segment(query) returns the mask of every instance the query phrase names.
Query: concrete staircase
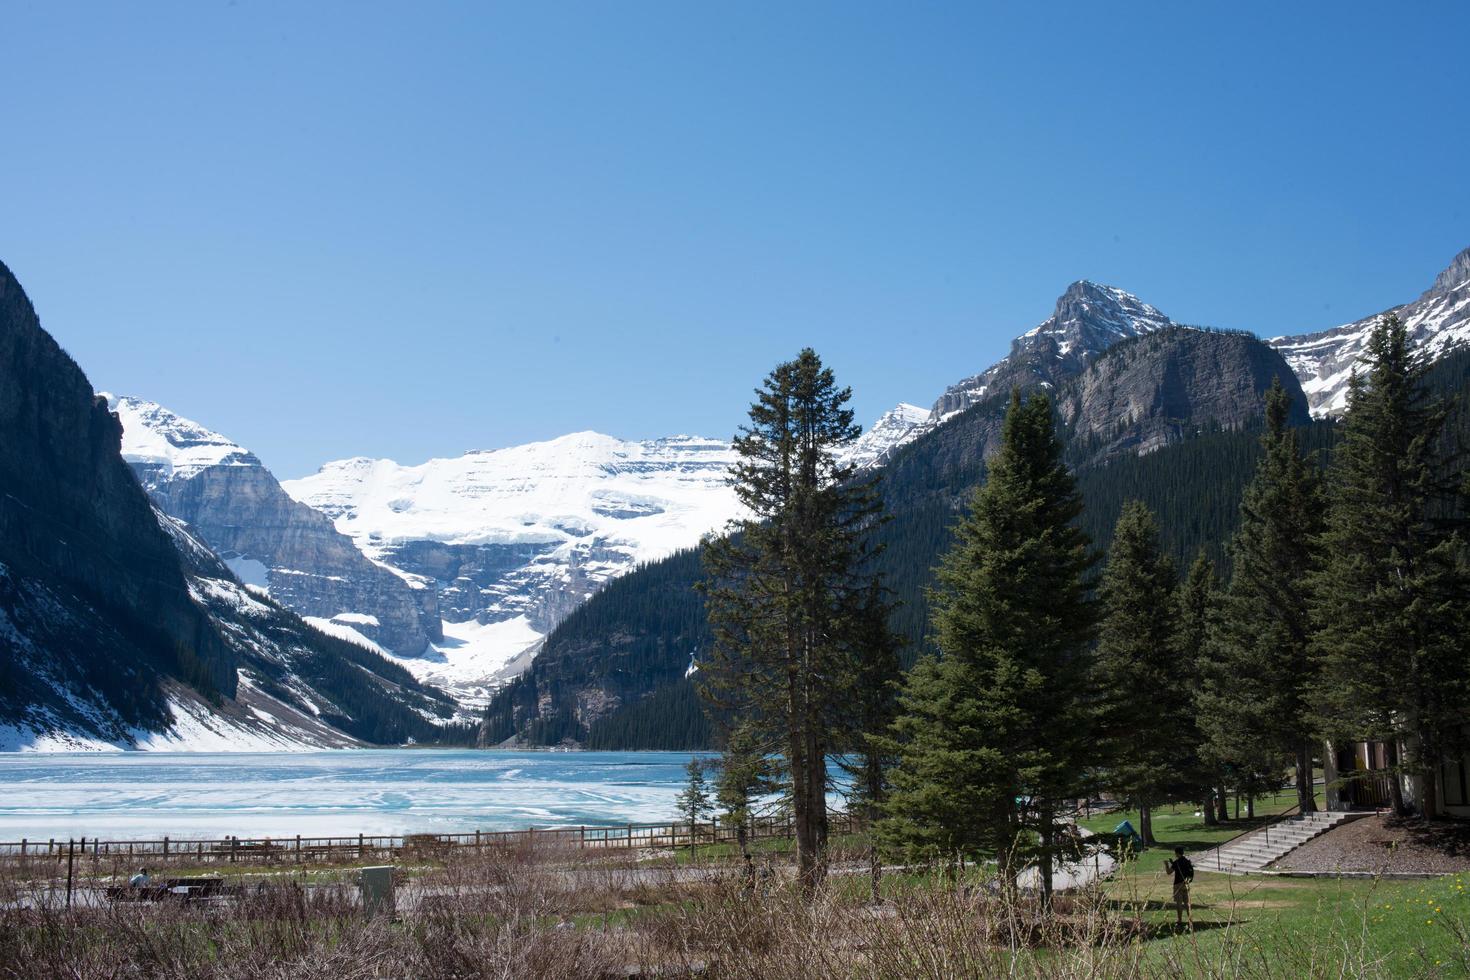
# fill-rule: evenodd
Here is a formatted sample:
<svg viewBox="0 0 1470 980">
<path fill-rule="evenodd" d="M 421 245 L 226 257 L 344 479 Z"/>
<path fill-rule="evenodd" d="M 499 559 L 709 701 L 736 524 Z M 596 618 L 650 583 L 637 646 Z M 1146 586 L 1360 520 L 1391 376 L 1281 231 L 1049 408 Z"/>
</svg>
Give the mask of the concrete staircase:
<svg viewBox="0 0 1470 980">
<path fill-rule="evenodd" d="M 1290 817 L 1227 843 L 1216 849 L 1200 853 L 1193 858 L 1196 868 L 1202 871 L 1224 871 L 1234 873 L 1260 871 L 1298 846 L 1347 821 L 1370 814 L 1346 812 L 1318 812 Z"/>
</svg>

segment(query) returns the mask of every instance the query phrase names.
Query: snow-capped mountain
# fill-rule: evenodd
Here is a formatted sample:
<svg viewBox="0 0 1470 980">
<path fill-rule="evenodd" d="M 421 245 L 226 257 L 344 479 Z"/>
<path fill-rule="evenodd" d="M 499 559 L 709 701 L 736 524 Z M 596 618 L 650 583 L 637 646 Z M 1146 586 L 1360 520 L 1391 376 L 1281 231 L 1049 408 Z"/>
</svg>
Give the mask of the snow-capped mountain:
<svg viewBox="0 0 1470 980">
<path fill-rule="evenodd" d="M 1370 331 L 1379 318 L 1390 313 L 1397 314 L 1406 327 L 1411 343 L 1432 359 L 1453 348 L 1470 343 L 1470 248 L 1465 249 L 1437 276 L 1433 285 L 1414 301 L 1344 325 L 1316 333 L 1272 338 L 1267 342 L 1281 352 L 1303 384 L 1313 416 L 1341 415 L 1347 408 L 1348 383 L 1355 366 L 1361 360 Z"/>
<path fill-rule="evenodd" d="M 122 452 L 157 507 L 181 521 L 220 555 L 235 575 L 245 583 L 266 589 L 273 598 L 303 616 L 346 624 L 375 643 L 402 656 L 417 656 L 441 638 L 436 592 L 426 583 L 372 562 L 322 514 L 292 499 L 255 455 L 232 440 L 153 402 L 102 392 L 123 426 Z"/>
<path fill-rule="evenodd" d="M 904 403 L 885 415 L 843 456 L 862 468 L 884 464 L 896 449 L 908 444 L 983 399 L 1008 392 L 1012 387 L 1051 386 L 1079 375 L 1092 359 L 1118 342 L 1178 325 L 1172 319 L 1136 296 L 1118 288 L 1081 280 L 1072 283 L 1057 300 L 1052 315 L 1014 340 L 1008 355 L 982 372 L 949 386 L 926 411 Z"/>
<path fill-rule="evenodd" d="M 1079 373 L 1089 360 L 1119 341 L 1176 325 L 1170 318 L 1132 294 L 1117 288 L 1082 280 L 1072 283 L 1057 300 L 1052 316 L 1014 340 L 1007 356 L 981 373 L 950 386 L 934 404 L 931 414 L 931 425 L 940 422 L 990 394 L 1040 382 L 1050 384 Z"/>
<path fill-rule="evenodd" d="M 689 436 L 630 442 L 594 432 L 581 432 L 546 441 L 405 466 L 392 461 L 357 458 L 328 463 L 312 476 L 282 484 L 288 494 L 325 514 L 372 559 L 435 583 L 446 639 L 417 661 L 402 661 L 421 678 L 446 685 L 471 702 L 487 694 L 486 682 L 519 672 L 547 632 L 607 581 L 642 564 L 696 544 L 704 533 L 720 528 L 737 513 L 738 504 L 725 476 L 735 456 L 729 443 Z"/>
<path fill-rule="evenodd" d="M 421 686 L 405 670 L 357 646 L 324 636 L 269 599 L 251 593 L 204 543 L 151 502 L 121 452 L 122 426 L 79 367 L 41 326 L 35 310 L 8 268 L 0 264 L 0 538 L 0 748 L 270 748 L 377 743 L 433 738 L 455 707 L 443 693 Z M 194 477 L 230 467 L 215 464 L 238 455 L 215 439 L 200 438 L 190 459 L 168 463 L 170 474 L 204 462 Z"/>
<path fill-rule="evenodd" d="M 930 417 L 930 410 L 906 403 L 901 403 L 894 408 L 886 412 L 850 446 L 837 456 L 840 465 L 849 465 L 861 470 L 882 464 L 893 450 L 914 438 L 917 430 L 926 425 Z"/>
</svg>

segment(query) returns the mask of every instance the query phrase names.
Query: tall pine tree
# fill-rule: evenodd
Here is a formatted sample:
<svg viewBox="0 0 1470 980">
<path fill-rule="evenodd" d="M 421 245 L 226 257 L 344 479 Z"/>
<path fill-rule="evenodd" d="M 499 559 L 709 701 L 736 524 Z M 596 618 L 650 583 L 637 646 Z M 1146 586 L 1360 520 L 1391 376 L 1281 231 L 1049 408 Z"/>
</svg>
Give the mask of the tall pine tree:
<svg viewBox="0 0 1470 980">
<path fill-rule="evenodd" d="M 1190 692 L 1189 741 L 1195 751 L 1197 798 L 1201 801 L 1206 825 L 1227 821 L 1225 777 L 1222 761 L 1212 757 L 1208 749 L 1206 734 L 1200 724 L 1196 701 L 1212 668 L 1209 643 L 1210 625 L 1218 588 L 1218 579 L 1214 565 L 1202 549 L 1196 557 L 1178 590 L 1179 618 L 1175 644 L 1178 651 L 1183 687 Z"/>
<path fill-rule="evenodd" d="M 1406 811 L 1399 772 L 1422 776 L 1424 814 L 1437 816 L 1437 761 L 1464 748 L 1470 689 L 1470 660 L 1466 647 L 1466 566 L 1464 542 L 1434 517 L 1437 503 L 1453 496 L 1457 475 L 1440 455 L 1447 407 L 1431 399 L 1424 385 L 1425 363 L 1410 348 L 1406 329 L 1391 315 L 1375 325 L 1366 348 L 1367 372 L 1353 377 L 1342 439 L 1334 454 L 1329 480 L 1330 516 L 1320 544 L 1325 563 L 1313 583 L 1318 634 L 1315 648 L 1323 668 L 1321 718 L 1330 735 L 1384 740 L 1390 750 L 1394 807 Z M 1398 759 L 1399 742 L 1407 743 L 1408 758 Z"/>
<path fill-rule="evenodd" d="M 1146 845 L 1154 846 L 1151 818 L 1153 806 L 1189 795 L 1195 760 L 1192 726 L 1193 704 L 1187 685 L 1192 666 L 1181 659 L 1177 645 L 1178 615 L 1175 592 L 1177 583 L 1173 560 L 1161 551 L 1157 521 L 1145 505 L 1136 500 L 1126 503 L 1117 523 L 1100 587 L 1101 619 L 1092 686 L 1096 703 L 1095 741 L 1101 760 L 1100 782 L 1117 797 L 1139 807 L 1139 833 Z"/>
<path fill-rule="evenodd" d="M 1083 507 L 1055 434 L 1050 400 L 1038 393 L 1025 402 L 1013 391 L 999 449 L 965 519 L 955 529 L 955 542 L 937 572 L 933 620 L 939 654 L 916 665 L 903 692 L 895 730 L 898 758 L 881 833 L 888 845 L 932 857 L 996 857 L 1006 883 L 1012 885 L 1023 861 L 1036 859 L 1045 897 L 1050 898 L 1053 861 L 1065 846 L 1058 828 L 1068 800 L 1076 798 L 1089 753 L 1086 703 L 1087 654 L 1096 618 L 1086 575 L 1094 560 L 1087 538 L 1074 525 Z"/>
<path fill-rule="evenodd" d="M 857 438 L 848 388 L 838 388 L 833 373 L 810 348 L 768 374 L 749 412 L 750 423 L 736 436 L 732 486 L 750 517 L 732 522 L 727 536 L 705 543 L 707 611 L 716 643 L 697 678 L 718 719 L 745 718 L 771 740 L 780 739 L 793 815 L 799 871 L 804 887 L 814 887 L 825 874 L 824 853 L 827 840 L 828 756 L 844 730 L 861 612 L 872 584 L 870 537 L 881 505 L 871 481 L 856 480 L 852 467 L 839 464 L 836 452 Z"/>
<path fill-rule="evenodd" d="M 893 761 L 888 733 L 897 715 L 898 684 L 901 674 L 899 655 L 901 640 L 889 626 L 892 605 L 880 580 L 875 577 L 859 609 L 853 632 L 853 672 L 843 754 L 838 762 L 849 775 L 848 803 L 850 811 L 863 817 L 872 826 L 879 818 L 888 790 L 888 773 Z M 873 900 L 878 900 L 882 867 L 877 835 L 870 834 L 870 889 Z"/>
<path fill-rule="evenodd" d="M 1319 680 L 1310 648 L 1313 629 L 1308 607 L 1308 578 L 1315 566 L 1313 546 L 1322 526 L 1323 508 L 1318 470 L 1300 451 L 1297 434 L 1287 423 L 1290 399 L 1276 378 L 1266 395 L 1266 429 L 1261 438 L 1263 455 L 1241 503 L 1241 524 L 1231 543 L 1232 577 L 1222 600 L 1215 634 L 1214 672 L 1201 691 L 1201 721 L 1207 731 L 1213 754 L 1238 766 L 1246 783 L 1269 782 L 1280 763 L 1295 763 L 1298 802 L 1303 813 L 1315 811 L 1313 753 L 1315 733 L 1311 708 Z"/>
</svg>

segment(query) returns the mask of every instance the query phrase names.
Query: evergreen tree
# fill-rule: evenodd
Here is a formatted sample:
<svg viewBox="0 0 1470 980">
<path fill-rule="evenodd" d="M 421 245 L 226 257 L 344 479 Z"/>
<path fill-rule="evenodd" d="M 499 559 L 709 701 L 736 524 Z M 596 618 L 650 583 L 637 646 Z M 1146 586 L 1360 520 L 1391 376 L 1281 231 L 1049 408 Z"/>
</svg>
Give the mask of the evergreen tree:
<svg viewBox="0 0 1470 980">
<path fill-rule="evenodd" d="M 728 822 L 735 823 L 739 849 L 743 854 L 748 852 L 747 831 L 753 815 L 754 802 L 761 797 L 775 792 L 778 787 L 776 767 L 770 758 L 769 746 L 763 744 L 754 726 L 743 723 L 735 726 L 727 737 L 716 785 L 716 799 Z"/>
<path fill-rule="evenodd" d="M 691 844 L 694 840 L 699 820 L 713 812 L 714 808 L 705 774 L 708 764 L 707 760 L 696 756 L 691 758 L 686 765 L 686 786 L 676 797 L 676 805 L 680 813 L 690 825 Z"/>
<path fill-rule="evenodd" d="M 848 389 L 838 388 L 832 372 L 807 348 L 793 361 L 779 365 L 766 379 L 750 409 L 750 423 L 736 436 L 732 485 L 750 517 L 732 522 L 729 536 L 708 541 L 703 554 L 708 575 L 704 587 L 714 641 L 709 661 L 698 673 L 699 682 L 718 718 L 749 718 L 766 737 L 781 739 L 794 821 L 799 872 L 805 888 L 815 887 L 825 873 L 827 760 L 847 713 L 857 624 L 871 582 L 869 538 L 878 521 L 879 501 L 871 482 L 855 481 L 853 468 L 838 463 L 836 451 L 857 438 Z"/>
<path fill-rule="evenodd" d="M 1315 615 L 1319 631 L 1315 648 L 1324 670 L 1321 717 L 1330 734 L 1343 737 L 1380 739 L 1390 746 L 1394 809 L 1405 812 L 1399 771 L 1423 775 L 1425 814 L 1435 816 L 1437 760 L 1465 746 L 1466 704 L 1470 702 L 1470 662 L 1465 645 L 1467 572 L 1464 546 L 1458 535 L 1433 519 L 1434 509 L 1453 494 L 1456 475 L 1440 456 L 1447 407 L 1427 394 L 1424 361 L 1411 351 L 1404 325 L 1391 315 L 1375 325 L 1366 347 L 1367 372 L 1353 377 L 1343 435 L 1330 470 L 1330 516 L 1320 543 L 1325 565 L 1314 581 Z M 1396 758 L 1400 740 L 1408 744 L 1408 759 Z"/>
<path fill-rule="evenodd" d="M 1192 700 L 1185 689 L 1190 669 L 1176 646 L 1179 621 L 1175 592 L 1177 583 L 1173 560 L 1161 552 L 1158 526 L 1151 512 L 1139 501 L 1129 501 L 1118 521 L 1100 587 L 1101 619 L 1092 686 L 1097 701 L 1096 742 L 1103 763 L 1101 783 L 1117 797 L 1139 807 L 1139 832 L 1146 846 L 1155 845 L 1150 814 L 1155 805 L 1181 798 L 1189 792 L 1195 753 L 1191 730 Z"/>
<path fill-rule="evenodd" d="M 1179 619 L 1175 645 L 1177 649 L 1184 687 L 1190 694 L 1189 718 L 1189 743 L 1195 747 L 1197 796 L 1201 801 L 1206 824 L 1211 825 L 1228 820 L 1223 760 L 1212 758 L 1209 752 L 1206 735 L 1200 724 L 1196 701 L 1211 670 L 1209 638 L 1211 617 L 1218 587 L 1218 579 L 1214 565 L 1202 549 L 1197 555 L 1178 591 Z"/>
<path fill-rule="evenodd" d="M 898 756 L 881 834 L 890 846 L 932 857 L 997 857 L 1006 885 L 1012 886 L 1022 860 L 1033 858 L 1039 863 L 1044 897 L 1050 898 L 1053 860 L 1064 847 L 1058 827 L 1066 801 L 1076 797 L 1089 750 L 1085 694 L 1088 648 L 1096 619 L 1085 575 L 1094 561 L 1087 538 L 1073 524 L 1083 507 L 1072 477 L 1063 462 L 1048 397 L 1038 393 L 1025 402 L 1013 391 L 999 450 L 966 518 L 955 529 L 955 543 L 937 571 L 938 586 L 932 599 L 939 657 L 924 659 L 911 674 L 901 699 L 895 746 Z"/>
<path fill-rule="evenodd" d="M 1266 430 L 1261 438 L 1263 455 L 1241 503 L 1241 524 L 1232 541 L 1233 576 L 1221 602 L 1219 622 L 1214 633 L 1213 671 L 1201 690 L 1201 717 L 1215 758 L 1231 760 L 1247 783 L 1269 782 L 1286 763 L 1294 761 L 1299 804 L 1303 813 L 1315 811 L 1313 757 L 1315 731 L 1310 710 L 1319 678 L 1310 651 L 1312 624 L 1308 607 L 1308 577 L 1314 569 L 1314 539 L 1321 530 L 1323 508 L 1317 468 L 1300 452 L 1296 431 L 1287 424 L 1290 399 L 1276 379 L 1266 396 Z"/>
<path fill-rule="evenodd" d="M 887 794 L 887 776 L 893 760 L 887 737 L 897 714 L 898 685 L 901 674 L 899 659 L 901 641 L 889 626 L 891 604 L 879 579 L 874 579 L 858 612 L 854 633 L 854 661 L 845 750 L 838 763 L 850 774 L 849 810 L 875 825 Z M 881 856 L 876 835 L 870 834 L 870 888 L 873 899 L 878 900 L 881 874 Z"/>
</svg>

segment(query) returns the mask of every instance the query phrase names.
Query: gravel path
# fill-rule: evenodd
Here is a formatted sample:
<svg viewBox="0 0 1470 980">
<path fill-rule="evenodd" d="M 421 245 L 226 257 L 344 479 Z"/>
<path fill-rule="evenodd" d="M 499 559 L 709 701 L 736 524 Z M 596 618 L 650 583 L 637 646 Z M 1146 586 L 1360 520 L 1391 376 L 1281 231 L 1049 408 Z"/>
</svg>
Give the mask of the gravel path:
<svg viewBox="0 0 1470 980">
<path fill-rule="evenodd" d="M 1296 848 L 1271 866 L 1271 870 L 1320 873 L 1343 872 L 1396 873 L 1450 873 L 1470 870 L 1470 826 L 1461 822 L 1441 821 L 1430 823 L 1415 819 L 1400 820 L 1379 814 L 1346 823 Z"/>
</svg>

